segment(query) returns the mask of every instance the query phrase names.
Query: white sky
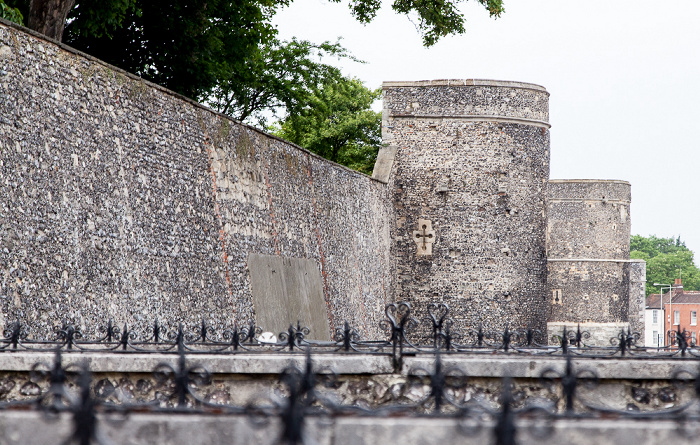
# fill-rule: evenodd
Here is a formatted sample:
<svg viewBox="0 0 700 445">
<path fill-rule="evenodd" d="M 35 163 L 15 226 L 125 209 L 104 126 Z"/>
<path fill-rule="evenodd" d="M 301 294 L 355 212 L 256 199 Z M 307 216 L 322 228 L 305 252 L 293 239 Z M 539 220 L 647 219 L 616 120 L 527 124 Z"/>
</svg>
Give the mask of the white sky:
<svg viewBox="0 0 700 445">
<path fill-rule="evenodd" d="M 430 49 L 425 49 L 413 24 L 405 17 L 392 12 L 387 2 L 375 21 L 365 27 L 353 20 L 345 2 L 339 4 L 321 0 L 294 0 L 291 6 L 278 13 L 276 21 L 282 39 L 296 37 L 317 42 L 343 37 L 342 44 L 367 64 L 341 63 L 345 73 L 361 78 L 371 88 L 379 87 L 382 81 L 457 78 L 477 78 L 524 81 L 543 85 L 550 92 L 551 152 L 551 179 L 622 179 L 632 183 L 632 233 L 667 237 L 679 235 L 694 252 L 700 253 L 700 203 L 698 197 L 700 182 L 695 178 L 700 166 L 699 140 L 700 100 L 700 0 L 655 1 L 647 0 L 505 0 L 505 13 L 497 20 L 489 18 L 487 11 L 474 0 L 464 4 L 467 31 L 464 35 L 445 38 Z"/>
</svg>

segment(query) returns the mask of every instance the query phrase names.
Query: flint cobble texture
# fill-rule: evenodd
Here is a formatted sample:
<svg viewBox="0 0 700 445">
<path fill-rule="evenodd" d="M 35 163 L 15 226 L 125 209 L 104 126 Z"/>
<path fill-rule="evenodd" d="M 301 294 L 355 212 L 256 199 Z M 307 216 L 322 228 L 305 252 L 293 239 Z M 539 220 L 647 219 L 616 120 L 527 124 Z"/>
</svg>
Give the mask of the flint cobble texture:
<svg viewBox="0 0 700 445">
<path fill-rule="evenodd" d="M 612 180 L 550 180 L 547 189 L 548 217 L 548 258 L 629 259 L 631 220 L 630 216 L 631 188 L 629 182 Z"/>
<path fill-rule="evenodd" d="M 321 272 L 329 317 L 333 324 L 348 320 L 366 336 L 377 336 L 377 323 L 393 286 L 389 253 L 388 226 L 392 213 L 385 184 L 325 160 L 298 147 L 241 124 L 178 95 L 5 22 L 0 22 L 0 220 L 0 326 L 19 318 L 35 332 L 51 332 L 52 325 L 64 319 L 88 331 L 112 318 L 118 323 L 133 322 L 142 330 L 155 319 L 194 324 L 205 318 L 218 331 L 254 317 L 247 264 L 249 252 L 315 259 Z"/>
</svg>

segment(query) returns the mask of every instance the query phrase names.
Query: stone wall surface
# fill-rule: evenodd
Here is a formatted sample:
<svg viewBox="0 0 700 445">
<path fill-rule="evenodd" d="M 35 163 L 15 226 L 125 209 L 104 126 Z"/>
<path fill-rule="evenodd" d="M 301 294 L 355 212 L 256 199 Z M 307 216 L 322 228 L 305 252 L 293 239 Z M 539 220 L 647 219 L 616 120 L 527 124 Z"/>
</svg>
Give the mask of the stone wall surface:
<svg viewBox="0 0 700 445">
<path fill-rule="evenodd" d="M 543 87 L 528 83 L 474 79 L 456 80 L 451 79 L 413 82 L 384 82 L 383 89 L 390 92 L 390 98 L 384 102 L 388 112 L 387 116 L 423 116 L 478 117 L 529 121 L 548 126 L 549 115 L 548 100 L 549 95 Z"/>
<path fill-rule="evenodd" d="M 403 299 L 419 304 L 418 319 L 431 301 L 449 303 L 457 332 L 483 325 L 485 330 L 530 326 L 552 337 L 572 322 L 591 332 L 591 344 L 603 344 L 626 326 L 641 332 L 644 297 L 644 262 L 629 259 L 629 184 L 622 181 L 547 181 L 549 173 L 548 93 L 540 86 L 515 82 L 460 80 L 384 83 L 383 135 L 385 143 L 372 179 L 335 164 L 62 45 L 0 20 L 0 328 L 19 318 L 30 332 L 50 332 L 57 322 L 71 322 L 92 338 L 109 318 L 144 333 L 155 318 L 172 328 L 179 321 L 191 326 L 206 319 L 215 333 L 257 317 L 264 306 L 285 324 L 298 314 L 309 314 L 327 339 L 341 322 L 347 319 L 364 337 L 377 338 L 385 304 Z M 436 367 L 435 356 L 408 353 L 399 365 L 388 353 L 374 351 L 368 354 L 317 354 L 314 369 L 334 373 L 335 386 L 318 390 L 335 401 L 366 408 L 411 405 L 414 413 L 431 411 L 429 373 Z M 678 409 L 695 400 L 693 388 L 670 379 L 673 374 L 691 375 L 697 370 L 693 359 L 575 357 L 575 370 L 595 369 L 599 387 L 578 387 L 576 410 L 586 410 L 584 403 L 631 411 Z M 442 367 L 470 379 L 446 393 L 458 405 L 474 401 L 497 408 L 505 375 L 513 377 L 514 408 L 536 399 L 564 409 L 564 396 L 540 378 L 545 370 L 565 371 L 565 357 L 521 354 L 445 354 Z M 102 431 L 117 443 L 278 443 L 280 424 L 275 418 L 260 429 L 247 417 L 206 415 L 168 416 L 134 412 L 125 422 L 100 422 Z M 485 428 L 465 434 L 465 423 L 449 418 L 340 417 L 307 420 L 307 435 L 318 443 L 484 443 L 492 439 Z M 285 396 L 279 375 L 290 365 L 304 366 L 303 354 L 200 354 L 188 354 L 186 364 L 200 363 L 214 377 L 210 385 L 191 384 L 192 391 L 207 402 L 237 405 Z M 172 406 L 173 381 L 164 383 L 151 372 L 162 363 L 176 364 L 176 354 L 106 353 L 83 351 L 62 356 L 70 370 L 85 362 L 93 373 L 93 394 L 114 403 L 157 402 Z M 556 422 L 545 438 L 519 432 L 518 443 L 651 443 L 674 438 L 675 422 L 589 421 L 571 418 Z M 4 352 L 0 365 L 0 401 L 35 399 L 49 387 L 32 366 L 41 361 L 51 364 L 51 352 Z M 69 419 L 63 416 L 45 430 L 34 412 L 3 412 L 0 416 L 0 443 L 53 443 L 71 433 Z M 537 419 L 519 419 L 519 425 L 536 429 Z"/>
<path fill-rule="evenodd" d="M 588 321 L 582 322 L 573 322 L 548 322 L 547 326 L 550 345 L 560 345 L 564 329 L 570 332 L 574 332 L 580 329 L 583 335 L 583 343 L 587 346 L 606 347 L 617 346 L 619 336 L 624 330 L 625 334 L 631 328 L 629 322 L 592 322 Z"/>
<path fill-rule="evenodd" d="M 614 180 L 550 180 L 547 189 L 547 225 L 548 293 L 551 300 L 550 322 L 583 323 L 625 323 L 632 329 L 643 334 L 643 324 L 641 320 L 644 303 L 645 263 L 629 259 L 631 220 L 630 216 L 631 188 L 629 182 Z M 607 338 L 610 333 L 604 328 L 591 325 L 588 329 L 595 338 Z"/>
<path fill-rule="evenodd" d="M 645 291 L 646 279 L 646 262 L 643 260 L 631 260 L 628 265 L 629 271 L 629 318 L 630 326 L 633 332 L 639 332 L 641 340 L 645 338 L 645 328 L 644 315 L 646 304 L 646 295 Z"/>
<path fill-rule="evenodd" d="M 547 233 L 548 241 L 548 258 L 625 259 L 629 259 L 631 220 L 630 216 L 631 188 L 629 182 L 612 180 L 550 180 L 547 187 L 548 221 Z"/>
<path fill-rule="evenodd" d="M 332 328 L 343 320 L 351 321 L 364 335 L 377 335 L 377 322 L 393 288 L 388 232 L 392 211 L 385 184 L 325 160 L 281 140 L 241 124 L 171 92 L 5 22 L 0 22 L 0 305 L 3 325 L 19 317 L 36 332 L 50 332 L 53 324 L 65 319 L 89 331 L 112 317 L 117 323 L 130 322 L 142 329 L 155 319 L 196 323 L 204 317 L 218 329 L 254 317 L 247 263 L 249 253 L 315 260 L 322 276 L 325 305 Z"/>
<path fill-rule="evenodd" d="M 530 326 L 546 333 L 546 322 L 626 322 L 639 327 L 643 300 L 643 266 L 629 260 L 630 186 L 625 181 L 549 180 L 548 94 L 543 87 L 527 83 L 484 80 L 444 80 L 385 83 L 382 133 L 386 146 L 381 150 L 373 179 L 330 162 L 286 142 L 239 123 L 191 101 L 19 27 L 0 20 L 0 327 L 19 318 L 34 332 L 50 332 L 53 325 L 65 319 L 91 334 L 110 317 L 144 332 L 153 319 L 194 324 L 206 318 L 219 333 L 235 322 L 242 324 L 273 307 L 280 325 L 305 313 L 328 332 L 310 338 L 325 339 L 346 319 L 364 336 L 377 338 L 385 303 L 403 300 L 418 304 L 414 315 L 422 319 L 428 302 L 447 302 L 460 332 L 483 325 L 486 330 Z M 293 276 L 272 280 L 276 265 L 284 265 Z M 295 306 L 300 292 L 308 294 L 302 310 Z"/>
<path fill-rule="evenodd" d="M 546 277 L 545 239 L 545 191 L 549 170 L 548 94 L 542 87 L 522 83 L 471 80 L 451 81 L 387 82 L 384 86 L 383 140 L 396 150 L 389 182 L 396 210 L 396 224 L 391 228 L 392 253 L 397 259 L 397 298 L 419 303 L 442 302 L 449 304 L 459 329 L 476 328 L 480 323 L 489 329 L 502 329 L 505 325 L 538 327 L 544 333 L 548 301 L 544 297 Z"/>
<path fill-rule="evenodd" d="M 629 306 L 629 263 L 625 262 L 581 261 L 548 261 L 548 285 L 550 289 L 549 295 L 551 299 L 550 321 L 564 321 L 573 323 L 586 322 L 628 322 Z"/>
</svg>

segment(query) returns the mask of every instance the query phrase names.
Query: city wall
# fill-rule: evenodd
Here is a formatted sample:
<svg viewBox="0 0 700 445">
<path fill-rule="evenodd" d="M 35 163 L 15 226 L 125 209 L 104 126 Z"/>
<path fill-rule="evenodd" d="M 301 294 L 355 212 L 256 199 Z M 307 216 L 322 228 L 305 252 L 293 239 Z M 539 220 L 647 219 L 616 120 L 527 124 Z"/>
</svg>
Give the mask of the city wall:
<svg viewBox="0 0 700 445">
<path fill-rule="evenodd" d="M 110 318 L 142 331 L 156 319 L 193 324 L 205 319 L 217 331 L 254 319 L 275 335 L 300 319 L 312 329 L 310 338 L 330 340 L 333 328 L 348 320 L 364 337 L 377 338 L 385 304 L 402 300 L 417 303 L 414 314 L 423 318 L 429 303 L 448 303 L 458 331 L 530 326 L 546 333 L 546 322 L 628 323 L 642 331 L 644 264 L 629 260 L 629 184 L 623 181 L 549 181 L 548 93 L 543 87 L 527 83 L 484 80 L 448 80 L 384 83 L 383 142 L 372 178 L 339 166 L 280 139 L 241 124 L 189 100 L 15 25 L 0 21 L 0 272 L 0 327 L 19 318 L 34 332 L 50 332 L 57 319 L 94 330 Z"/>
<path fill-rule="evenodd" d="M 620 410 L 654 411 L 683 406 L 694 399 L 692 380 L 674 381 L 673 375 L 692 376 L 697 373 L 696 358 L 642 356 L 634 358 L 585 356 L 585 350 L 578 350 L 583 356 L 574 355 L 572 367 L 577 371 L 593 369 L 598 379 L 597 385 L 586 385 L 582 374 L 577 393 L 577 410 L 586 411 L 584 404 Z M 431 354 L 416 354 L 404 356 L 402 365 L 397 370 L 388 354 L 350 352 L 346 353 L 321 353 L 312 355 L 312 368 L 317 374 L 317 391 L 344 405 L 375 409 L 392 405 L 411 405 L 426 399 L 430 393 L 428 377 L 435 369 L 435 356 Z M 465 381 L 455 385 L 449 380 L 452 400 L 460 406 L 472 400 L 498 405 L 504 377 L 514 378 L 513 392 L 517 394 L 516 406 L 521 407 L 534 399 L 552 402 L 554 411 L 561 412 L 565 407 L 565 400 L 558 388 L 550 386 L 542 377 L 565 373 L 566 359 L 560 355 L 516 354 L 493 353 L 475 353 L 441 354 L 442 371 L 453 377 L 463 377 Z M 291 367 L 304 371 L 308 359 L 303 353 L 262 352 L 223 354 L 189 354 L 185 363 L 188 368 L 206 369 L 211 375 L 211 382 L 192 382 L 193 393 L 203 401 L 220 404 L 244 406 L 253 400 L 268 400 L 286 389 L 279 376 Z M 82 364 L 89 363 L 95 396 L 113 403 L 145 403 L 154 400 L 168 401 L 165 396 L 172 387 L 169 382 L 159 382 L 153 371 L 162 363 L 178 368 L 177 354 L 128 352 L 124 353 L 82 351 L 78 353 L 65 352 L 61 358 L 63 366 L 69 370 L 71 383 L 76 380 L 75 370 Z M 46 391 L 49 381 L 30 374 L 35 363 L 42 364 L 37 369 L 50 369 L 55 358 L 53 352 L 16 351 L 6 353 L 0 368 L 0 401 L 30 400 L 38 394 Z M 321 376 L 331 374 L 335 380 L 332 385 L 326 387 Z M 414 412 L 430 412 L 430 404 L 415 407 Z"/>
<path fill-rule="evenodd" d="M 171 326 L 180 321 L 191 326 L 205 319 L 217 333 L 253 318 L 277 323 L 311 320 L 312 338 L 330 338 L 332 329 L 346 319 L 365 337 L 377 338 L 385 304 L 407 298 L 424 309 L 429 302 L 449 302 L 458 332 L 483 324 L 486 329 L 529 326 L 542 330 L 587 320 L 610 329 L 593 332 L 603 342 L 622 326 L 633 326 L 643 307 L 644 262 L 629 261 L 629 184 L 613 181 L 568 182 L 546 202 L 549 167 L 548 92 L 538 85 L 491 81 L 385 82 L 384 147 L 372 178 L 354 172 L 40 36 L 0 20 L 0 326 L 19 319 L 33 332 L 50 332 L 56 319 L 75 324 L 89 336 L 110 318 L 144 332 L 157 317 Z M 337 372 L 339 386 L 329 394 L 361 407 L 418 402 L 431 392 L 425 376 L 435 365 L 433 358 L 407 356 L 399 370 L 385 354 L 327 354 L 317 358 L 316 366 Z M 677 370 L 694 371 L 693 361 L 583 359 L 576 365 L 595 369 L 612 408 L 643 411 L 679 407 L 691 400 L 692 388 L 677 389 L 669 377 Z M 485 354 L 461 357 L 447 356 L 444 366 L 471 378 L 452 394 L 460 403 L 478 399 L 496 407 L 505 375 L 513 377 L 518 402 L 544 398 L 562 409 L 563 399 L 539 379 L 547 367 L 563 372 L 564 359 Z M 318 443 L 441 442 L 454 439 L 485 443 L 485 429 L 465 440 L 459 420 L 435 418 L 346 418 L 310 428 Z M 265 428 L 254 431 L 241 419 L 231 422 L 205 416 L 157 416 L 137 412 L 124 428 L 105 426 L 125 443 L 179 443 L 211 436 L 212 443 L 273 443 L 278 437 Z M 244 354 L 220 356 L 197 355 L 197 359 L 213 376 L 213 387 L 201 388 L 207 401 L 244 403 L 253 395 L 278 396 L 279 374 L 289 363 L 303 364 L 302 355 Z M 86 352 L 65 357 L 65 365 L 87 363 L 95 376 L 94 394 L 116 402 L 158 398 L 153 369 L 163 362 L 175 365 L 174 354 L 106 354 Z M 675 423 L 588 423 L 565 420 L 546 439 L 520 436 L 522 443 L 617 443 L 633 436 L 640 443 L 650 443 L 649 437 L 672 439 Z M 29 378 L 38 354 L 50 363 L 51 353 L 9 353 L 0 367 L 0 400 L 26 399 L 46 391 Z M 7 443 L 52 443 L 69 432 L 69 419 L 62 418 L 47 435 L 33 413 L 7 412 L 0 419 Z M 608 186 L 621 196 L 608 196 Z"/>
<path fill-rule="evenodd" d="M 291 296 L 300 293 L 310 296 L 304 307 L 280 323 L 313 318 L 316 338 L 328 338 L 336 324 L 348 319 L 364 336 L 375 336 L 384 305 L 392 298 L 394 285 L 388 231 L 393 212 L 385 184 L 321 158 L 294 145 L 241 124 L 178 95 L 68 48 L 5 22 L 0 24 L 0 326 L 19 318 L 37 332 L 51 332 L 51 322 L 63 319 L 85 329 L 101 325 L 110 317 L 117 323 L 134 322 L 142 329 L 156 319 L 193 324 L 205 319 L 216 329 L 248 322 L 268 301 L 271 287 Z M 283 314 L 293 311 L 282 303 Z"/>
</svg>

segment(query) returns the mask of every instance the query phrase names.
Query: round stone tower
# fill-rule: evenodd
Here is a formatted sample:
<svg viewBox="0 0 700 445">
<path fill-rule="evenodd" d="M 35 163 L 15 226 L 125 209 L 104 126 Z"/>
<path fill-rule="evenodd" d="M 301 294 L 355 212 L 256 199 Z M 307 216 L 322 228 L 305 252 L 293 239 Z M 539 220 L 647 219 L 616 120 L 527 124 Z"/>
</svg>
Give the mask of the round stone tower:
<svg viewBox="0 0 700 445">
<path fill-rule="evenodd" d="M 570 328 L 579 323 L 587 323 L 585 328 L 598 338 L 593 342 L 605 344 L 623 328 L 635 323 L 638 316 L 639 296 L 635 290 L 638 280 L 642 279 L 644 263 L 629 259 L 630 247 L 630 214 L 631 188 L 629 182 L 616 180 L 550 180 L 547 193 L 548 209 L 547 243 L 548 265 L 548 293 L 551 299 L 550 330 L 554 333 L 568 323 Z"/>
<path fill-rule="evenodd" d="M 411 301 L 424 310 L 429 302 L 449 303 L 458 329 L 476 328 L 480 323 L 488 330 L 529 326 L 545 329 L 548 300 L 545 296 L 546 277 L 545 234 L 546 217 L 545 192 L 549 171 L 548 93 L 543 87 L 527 83 L 484 80 L 436 80 L 438 81 L 384 82 L 383 139 L 387 146 L 380 153 L 373 177 L 388 181 L 395 202 L 396 222 L 391 231 L 393 255 L 397 260 L 397 299 Z"/>
<path fill-rule="evenodd" d="M 628 182 L 616 180 L 549 180 L 547 196 L 548 206 L 547 246 L 549 259 L 605 259 L 610 260 L 629 259 L 630 245 L 630 215 L 631 187 Z"/>
</svg>

